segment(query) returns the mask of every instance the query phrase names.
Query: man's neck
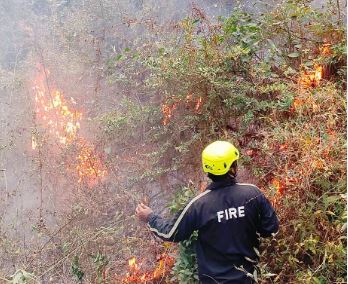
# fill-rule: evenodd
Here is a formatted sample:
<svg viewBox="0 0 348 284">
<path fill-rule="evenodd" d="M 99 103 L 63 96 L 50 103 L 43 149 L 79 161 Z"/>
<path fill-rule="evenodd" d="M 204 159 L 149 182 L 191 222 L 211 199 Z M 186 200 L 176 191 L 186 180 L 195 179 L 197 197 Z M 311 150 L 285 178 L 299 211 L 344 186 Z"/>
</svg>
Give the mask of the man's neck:
<svg viewBox="0 0 348 284">
<path fill-rule="evenodd" d="M 235 179 L 236 177 L 229 173 L 227 173 L 223 175 L 214 175 L 209 173 L 208 176 L 213 182 L 217 182 L 227 179 Z"/>
</svg>

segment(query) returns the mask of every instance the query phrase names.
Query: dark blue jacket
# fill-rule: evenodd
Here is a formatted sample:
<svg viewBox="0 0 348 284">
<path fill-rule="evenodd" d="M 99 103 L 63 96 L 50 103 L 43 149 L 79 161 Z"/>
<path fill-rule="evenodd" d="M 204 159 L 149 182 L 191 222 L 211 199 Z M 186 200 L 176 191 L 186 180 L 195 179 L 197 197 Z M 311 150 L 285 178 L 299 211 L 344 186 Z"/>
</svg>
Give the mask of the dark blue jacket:
<svg viewBox="0 0 348 284">
<path fill-rule="evenodd" d="M 149 221 L 150 230 L 163 240 L 177 242 L 188 239 L 194 231 L 198 229 L 198 238 L 196 246 L 199 276 L 202 283 L 252 283 L 251 276 L 254 270 L 254 266 L 258 261 L 258 251 L 261 237 L 268 237 L 277 232 L 279 223 L 275 212 L 270 203 L 259 189 L 255 185 L 237 183 L 233 177 L 226 175 L 208 186 L 207 190 L 191 200 L 182 211 L 171 220 L 167 220 L 155 214 L 151 214 Z"/>
</svg>

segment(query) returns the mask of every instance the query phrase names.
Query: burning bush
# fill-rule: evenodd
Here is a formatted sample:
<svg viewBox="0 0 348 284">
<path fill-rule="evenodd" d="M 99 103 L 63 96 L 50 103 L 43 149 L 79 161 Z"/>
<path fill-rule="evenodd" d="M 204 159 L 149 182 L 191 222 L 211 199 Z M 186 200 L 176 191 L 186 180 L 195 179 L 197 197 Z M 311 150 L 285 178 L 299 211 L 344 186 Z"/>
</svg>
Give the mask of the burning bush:
<svg viewBox="0 0 348 284">
<path fill-rule="evenodd" d="M 60 149 L 59 145 L 66 147 L 75 143 L 77 153 L 75 153 L 76 157 L 72 164 L 77 164 L 73 170 L 78 179 L 78 183 L 85 182 L 90 185 L 98 183 L 99 180 L 105 176 L 107 172 L 93 146 L 85 138 L 81 138 L 79 134 L 80 126 L 82 118 L 82 113 L 72 108 L 71 105 L 76 105 L 75 100 L 71 97 L 69 103 L 59 90 L 50 86 L 49 77 L 50 72 L 42 65 L 38 65 L 38 74 L 33 87 L 35 106 L 35 116 L 36 132 L 32 136 L 32 149 L 35 150 L 42 147 L 43 142 L 50 141 L 58 151 Z M 38 135 L 38 127 L 41 131 L 41 135 Z"/>
<path fill-rule="evenodd" d="M 345 99 L 343 93 L 335 84 L 327 83 L 318 88 L 299 93 L 298 98 L 303 102 L 296 106 L 290 119 L 283 113 L 274 113 L 270 128 L 266 129 L 267 136 L 260 143 L 260 156 L 252 158 L 252 166 L 259 169 L 258 175 L 263 183 L 264 188 L 270 188 L 273 192 L 274 200 L 279 215 L 283 223 L 278 238 L 269 243 L 264 256 L 271 254 L 275 260 L 270 262 L 268 268 L 272 266 L 272 272 L 278 272 L 277 280 L 286 281 L 295 278 L 296 282 L 317 281 L 312 279 L 344 279 L 344 274 L 342 269 L 345 264 L 345 246 L 341 239 L 336 237 L 343 234 L 343 225 L 345 221 L 345 200 L 344 193 L 346 189 L 345 144 Z M 320 273 L 315 274 L 311 273 L 310 267 L 320 268 Z M 329 258 L 335 260 L 323 267 Z M 309 269 L 304 271 L 303 264 Z"/>
<path fill-rule="evenodd" d="M 121 281 L 125 284 L 130 283 L 128 284 L 134 283 L 132 284 L 139 283 L 161 283 L 169 281 L 168 274 L 169 276 L 174 262 L 174 258 L 166 253 L 164 253 L 158 257 L 158 261 L 157 265 L 153 271 L 149 271 L 145 272 L 141 270 L 141 264 L 138 263 L 135 257 L 132 258 L 128 261 L 129 265 L 129 271 L 125 277 Z"/>
</svg>

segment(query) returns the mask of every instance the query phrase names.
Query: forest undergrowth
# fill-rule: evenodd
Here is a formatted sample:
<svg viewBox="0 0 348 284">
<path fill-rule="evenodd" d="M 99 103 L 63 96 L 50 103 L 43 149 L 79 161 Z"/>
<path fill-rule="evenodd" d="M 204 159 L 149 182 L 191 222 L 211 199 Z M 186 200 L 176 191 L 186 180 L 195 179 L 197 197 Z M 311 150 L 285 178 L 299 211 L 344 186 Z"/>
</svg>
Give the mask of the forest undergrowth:
<svg viewBox="0 0 348 284">
<path fill-rule="evenodd" d="M 288 1 L 258 18 L 237 9 L 227 18 L 223 18 L 217 23 L 212 23 L 199 8 L 194 8 L 192 16 L 179 23 L 179 39 L 170 45 L 162 42 L 157 53 L 144 56 L 141 63 L 147 67 L 145 81 L 147 106 L 141 105 L 139 114 L 133 115 L 134 104 L 127 102 L 123 113 L 104 118 L 106 130 L 115 133 L 132 125 L 146 128 L 145 136 L 156 149 L 148 155 L 151 165 L 141 169 L 142 179 L 156 178 L 176 171 L 195 181 L 184 186 L 171 204 L 171 210 L 175 212 L 181 209 L 194 193 L 202 189 L 200 167 L 200 150 L 214 139 L 225 139 L 235 143 L 242 153 L 242 166 L 256 177 L 258 185 L 272 201 L 280 218 L 280 233 L 272 240 L 264 240 L 260 254 L 260 283 L 346 283 L 346 70 L 346 30 L 335 5 L 329 4 L 326 11 L 314 10 L 306 1 Z M 171 278 L 182 283 L 195 283 L 197 270 L 193 246 L 194 238 L 175 249 L 175 262 Z"/>
<path fill-rule="evenodd" d="M 261 15 L 254 15 L 235 7 L 230 16 L 212 20 L 197 6 L 193 5 L 191 15 L 165 29 L 166 35 L 141 46 L 126 48 L 109 56 L 103 63 L 101 78 L 116 89 L 119 106 L 111 111 L 97 115 L 93 122 L 99 127 L 98 142 L 112 149 L 105 159 L 107 170 L 112 179 L 96 189 L 76 192 L 71 209 L 62 219 L 60 229 L 50 235 L 42 227 L 37 233 L 46 237 L 46 242 L 37 249 L 25 254 L 17 253 L 17 247 L 5 236 L 1 242 L 8 259 L 20 259 L 15 275 L 2 279 L 7 283 L 197 283 L 197 266 L 193 246 L 195 237 L 178 245 L 163 243 L 152 235 L 133 215 L 137 202 L 143 201 L 159 211 L 165 207 L 165 214 L 169 216 L 183 208 L 188 200 L 206 188 L 208 180 L 201 170 L 201 150 L 209 143 L 218 139 L 231 141 L 241 152 L 240 170 L 248 175 L 273 203 L 280 220 L 280 231 L 274 238 L 263 240 L 260 252 L 259 275 L 258 283 L 346 283 L 346 27 L 339 7 L 334 2 L 328 2 L 325 9 L 316 9 L 306 0 L 289 0 L 273 7 Z"/>
</svg>

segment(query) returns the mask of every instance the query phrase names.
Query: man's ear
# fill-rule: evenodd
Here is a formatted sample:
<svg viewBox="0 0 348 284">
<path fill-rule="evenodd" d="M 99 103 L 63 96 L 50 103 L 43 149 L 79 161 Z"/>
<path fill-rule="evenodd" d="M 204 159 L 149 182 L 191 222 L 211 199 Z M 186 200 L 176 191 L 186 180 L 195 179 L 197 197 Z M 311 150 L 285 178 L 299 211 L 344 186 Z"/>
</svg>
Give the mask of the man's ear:
<svg viewBox="0 0 348 284">
<path fill-rule="evenodd" d="M 231 166 L 229 171 L 231 175 L 232 174 L 234 176 L 238 175 L 237 174 L 237 172 L 238 166 L 237 161 L 235 161 Z"/>
</svg>

